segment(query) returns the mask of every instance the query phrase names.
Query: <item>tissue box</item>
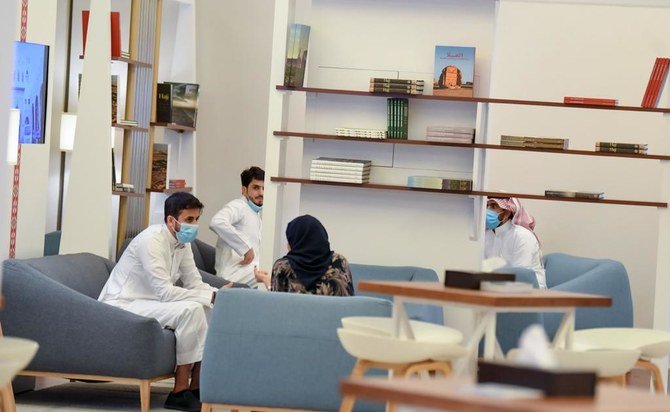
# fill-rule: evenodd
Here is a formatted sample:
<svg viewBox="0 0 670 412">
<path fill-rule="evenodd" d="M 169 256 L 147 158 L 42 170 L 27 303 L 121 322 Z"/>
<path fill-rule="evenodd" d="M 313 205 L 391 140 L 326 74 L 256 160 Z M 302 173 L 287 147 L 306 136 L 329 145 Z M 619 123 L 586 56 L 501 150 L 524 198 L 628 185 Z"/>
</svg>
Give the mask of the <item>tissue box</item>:
<svg viewBox="0 0 670 412">
<path fill-rule="evenodd" d="M 491 382 L 518 386 L 542 390 L 546 397 L 593 397 L 595 393 L 596 377 L 596 372 L 572 371 L 563 371 L 549 370 L 492 362 L 478 361 L 478 383 Z"/>
<path fill-rule="evenodd" d="M 444 282 L 445 286 L 468 289 L 480 289 L 482 281 L 515 281 L 515 274 L 511 273 L 483 272 L 455 271 L 447 270 L 445 272 L 445 280 Z"/>
</svg>

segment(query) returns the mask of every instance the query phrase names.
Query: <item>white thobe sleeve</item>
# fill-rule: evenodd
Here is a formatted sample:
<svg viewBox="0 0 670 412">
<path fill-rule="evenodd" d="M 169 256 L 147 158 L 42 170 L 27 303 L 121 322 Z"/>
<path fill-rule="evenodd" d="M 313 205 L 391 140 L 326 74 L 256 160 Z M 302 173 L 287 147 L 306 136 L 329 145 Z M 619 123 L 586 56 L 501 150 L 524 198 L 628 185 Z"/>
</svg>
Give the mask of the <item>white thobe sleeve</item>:
<svg viewBox="0 0 670 412">
<path fill-rule="evenodd" d="M 246 252 L 252 249 L 252 245 L 248 238 L 234 227 L 234 224 L 242 219 L 242 212 L 238 206 L 228 204 L 213 216 L 209 227 L 213 231 L 240 256 L 244 256 Z"/>
<path fill-rule="evenodd" d="M 539 245 L 533 234 L 529 232 L 529 236 L 519 236 L 514 240 L 514 244 L 510 249 L 508 255 L 506 258 L 508 265 L 514 267 L 522 267 L 533 268 L 537 265 L 539 257 Z"/>
<path fill-rule="evenodd" d="M 138 248 L 138 254 L 144 270 L 150 278 L 150 287 L 161 302 L 188 301 L 195 301 L 207 306 L 211 304 L 212 296 L 212 290 L 200 290 L 198 289 L 190 290 L 180 287 L 174 286 L 171 280 L 170 273 L 171 260 L 172 258 L 169 248 L 157 238 L 152 238 L 150 241 Z"/>
<path fill-rule="evenodd" d="M 185 289 L 198 290 L 203 290 L 211 292 L 219 290 L 202 281 L 202 277 L 196 266 L 193 256 L 192 248 L 187 245 L 185 246 L 179 265 L 180 278 Z"/>
</svg>

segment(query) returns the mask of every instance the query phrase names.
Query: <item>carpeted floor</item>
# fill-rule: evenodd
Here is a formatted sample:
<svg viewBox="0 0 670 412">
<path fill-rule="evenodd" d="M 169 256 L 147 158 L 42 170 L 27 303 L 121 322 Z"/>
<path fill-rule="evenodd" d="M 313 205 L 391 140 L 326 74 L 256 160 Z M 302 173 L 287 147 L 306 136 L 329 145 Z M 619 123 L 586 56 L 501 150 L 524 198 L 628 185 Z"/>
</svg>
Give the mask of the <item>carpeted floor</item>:
<svg viewBox="0 0 670 412">
<path fill-rule="evenodd" d="M 17 412 L 68 411 L 84 412 L 89 411 L 140 411 L 139 386 L 108 383 L 88 383 L 74 382 L 16 395 Z M 151 411 L 168 411 L 162 407 L 166 397 L 172 386 L 171 380 L 164 382 L 158 382 L 152 385 Z"/>
</svg>

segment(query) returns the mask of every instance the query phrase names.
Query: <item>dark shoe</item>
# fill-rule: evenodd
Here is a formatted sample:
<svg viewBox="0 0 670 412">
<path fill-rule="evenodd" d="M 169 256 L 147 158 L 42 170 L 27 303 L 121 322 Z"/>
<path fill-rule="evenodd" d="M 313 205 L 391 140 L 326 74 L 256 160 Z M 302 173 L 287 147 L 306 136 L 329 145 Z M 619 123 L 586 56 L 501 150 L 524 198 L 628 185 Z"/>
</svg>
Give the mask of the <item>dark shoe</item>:
<svg viewBox="0 0 670 412">
<path fill-rule="evenodd" d="M 200 394 L 199 389 L 194 389 L 190 390 L 197 399 L 200 400 Z"/>
<path fill-rule="evenodd" d="M 177 410 L 191 412 L 197 412 L 201 410 L 201 403 L 192 392 L 188 390 L 177 392 L 171 392 L 169 393 L 165 403 L 164 408 L 167 409 Z"/>
</svg>

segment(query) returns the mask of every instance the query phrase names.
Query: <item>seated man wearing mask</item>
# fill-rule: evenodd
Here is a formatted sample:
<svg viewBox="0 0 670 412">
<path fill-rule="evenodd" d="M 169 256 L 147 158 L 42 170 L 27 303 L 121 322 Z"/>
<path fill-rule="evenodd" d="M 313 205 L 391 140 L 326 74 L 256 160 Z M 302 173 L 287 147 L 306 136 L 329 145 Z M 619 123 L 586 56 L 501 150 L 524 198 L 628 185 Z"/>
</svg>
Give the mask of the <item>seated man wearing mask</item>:
<svg viewBox="0 0 670 412">
<path fill-rule="evenodd" d="M 545 270 L 543 266 L 539 240 L 533 231 L 535 224 L 534 218 L 527 213 L 517 198 L 489 198 L 487 202 L 485 244 L 484 254 L 485 259 L 500 257 L 504 259 L 509 266 L 529 268 L 534 271 L 540 288 L 545 289 L 546 285 Z"/>
<path fill-rule="evenodd" d="M 188 244 L 196 238 L 198 230 L 197 224 L 204 204 L 190 193 L 178 192 L 167 198 L 164 205 L 164 224 L 151 225 L 133 239 L 114 268 L 100 295 L 98 300 L 142 316 L 154 318 L 164 327 L 174 329 L 176 340 L 176 364 L 174 388 L 165 401 L 165 408 L 189 411 L 199 411 L 201 407 L 199 399 L 199 374 L 208 322 L 208 312 L 215 299 L 217 289 L 203 282 L 194 260 L 192 250 Z M 174 286 L 179 279 L 184 287 Z"/>
</svg>

